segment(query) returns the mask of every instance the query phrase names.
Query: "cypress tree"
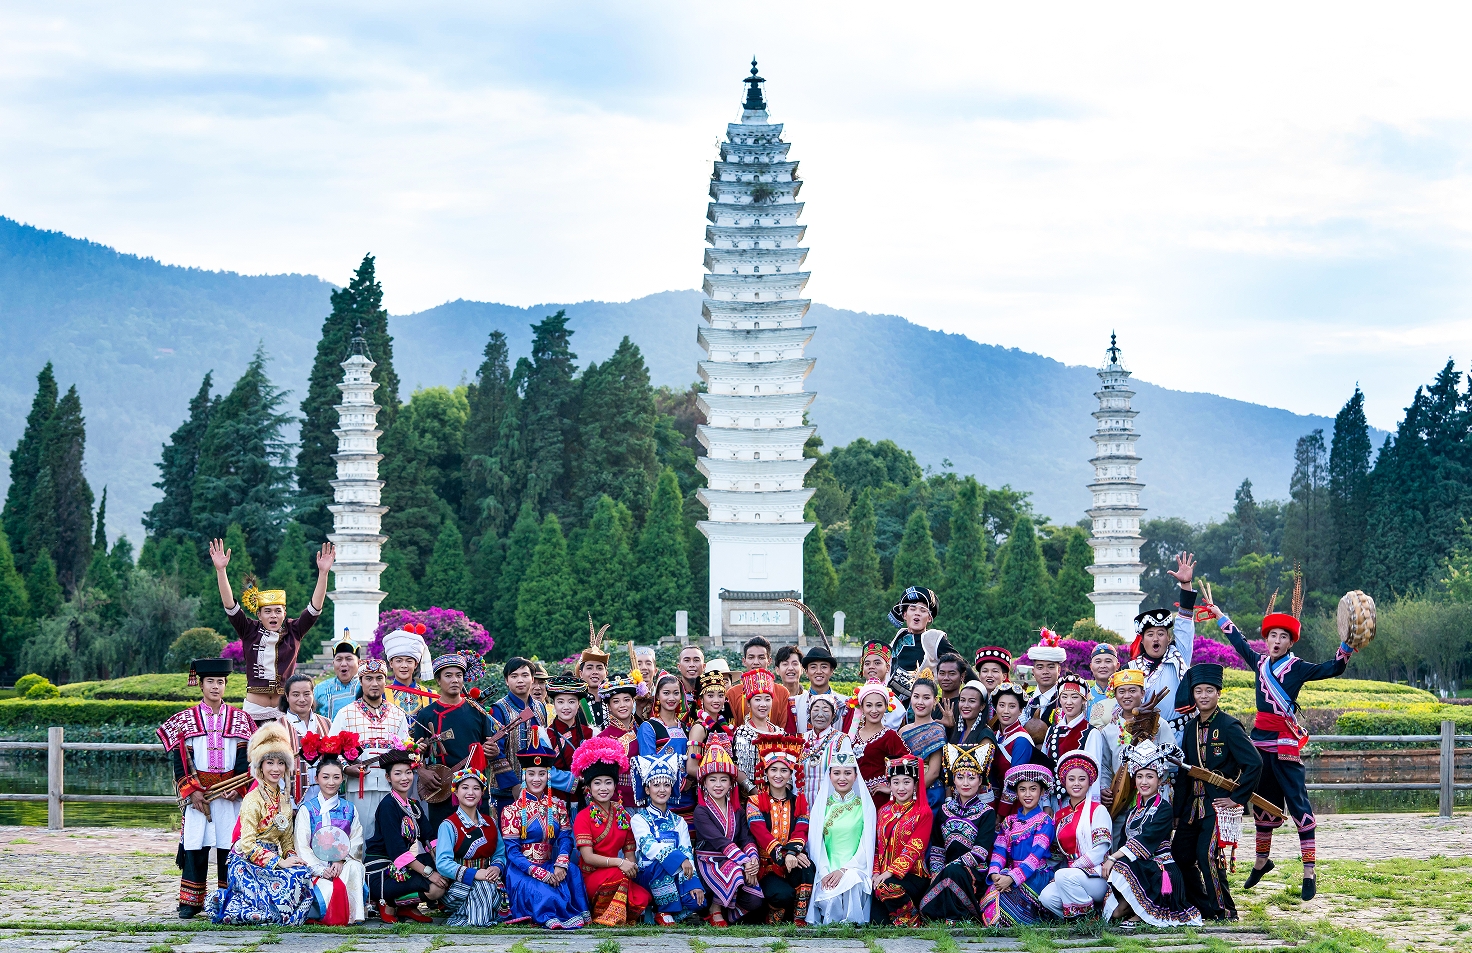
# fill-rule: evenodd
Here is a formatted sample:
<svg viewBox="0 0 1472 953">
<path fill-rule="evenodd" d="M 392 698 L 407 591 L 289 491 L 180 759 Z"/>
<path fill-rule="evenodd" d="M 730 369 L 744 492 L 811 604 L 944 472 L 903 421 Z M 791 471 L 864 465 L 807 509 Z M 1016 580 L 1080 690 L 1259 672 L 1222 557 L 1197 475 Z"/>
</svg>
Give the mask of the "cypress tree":
<svg viewBox="0 0 1472 953">
<path fill-rule="evenodd" d="M 395 547 L 404 559 L 404 566 L 414 579 L 421 580 L 432 554 L 444 520 L 448 517 L 448 507 L 439 497 L 434 488 L 430 462 L 414 425 L 414 416 L 407 412 L 400 414 L 384 438 L 381 474 L 384 484 L 381 503 L 390 509 L 383 519 L 383 532 L 395 542 Z"/>
<path fill-rule="evenodd" d="M 294 615 L 300 612 L 308 602 L 316 583 L 316 569 L 311 546 L 308 542 L 305 528 L 299 521 L 291 520 L 287 525 L 274 563 L 268 576 L 268 587 L 285 590 L 288 614 Z"/>
<path fill-rule="evenodd" d="M 1290 484 L 1290 501 L 1285 513 L 1284 530 L 1280 548 L 1286 563 L 1299 563 L 1304 573 L 1305 590 L 1311 593 L 1325 593 L 1333 584 L 1332 533 L 1329 521 L 1327 453 L 1321 428 L 1297 440 L 1295 451 L 1295 465 Z"/>
<path fill-rule="evenodd" d="M 619 512 L 621 505 L 605 494 L 599 497 L 588 526 L 573 560 L 574 575 L 577 585 L 578 604 L 591 614 L 599 625 L 610 624 L 613 631 L 632 639 L 637 631 L 637 608 L 631 579 L 633 560 L 628 531 Z"/>
<path fill-rule="evenodd" d="M 548 513 L 541 525 L 537 542 L 518 593 L 516 613 L 517 649 L 520 654 L 550 659 L 561 659 L 577 651 L 582 641 L 580 615 L 574 604 L 574 582 L 560 523 L 555 513 Z"/>
<path fill-rule="evenodd" d="M 1434 491 L 1434 464 L 1423 437 L 1429 403 L 1423 389 L 1419 387 L 1394 437 L 1387 437 L 1371 474 L 1368 544 L 1364 565 L 1364 576 L 1370 592 L 1379 599 L 1407 594 L 1435 578 L 1437 563 L 1428 544 L 1430 535 L 1427 514 Z"/>
<path fill-rule="evenodd" d="M 517 636 L 516 617 L 520 588 L 530 565 L 541 531 L 535 508 L 529 503 L 522 506 L 507 539 L 496 601 L 493 633 L 498 646 L 503 646 L 508 654 L 521 654 Z"/>
<path fill-rule="evenodd" d="M 105 554 L 108 550 L 106 526 L 107 487 L 105 485 L 98 507 L 94 527 L 93 550 Z"/>
<path fill-rule="evenodd" d="M 1332 552 L 1337 556 L 1332 590 L 1363 588 L 1362 576 L 1368 532 L 1370 458 L 1373 450 L 1369 436 L 1362 392 L 1357 388 L 1336 417 L 1329 457 L 1329 513 L 1333 536 Z"/>
<path fill-rule="evenodd" d="M 1093 579 L 1086 569 L 1093 561 L 1093 552 L 1083 531 L 1075 527 L 1069 527 L 1062 531 L 1068 536 L 1060 571 L 1052 583 L 1052 604 L 1049 611 L 1049 624 L 1060 632 L 1069 633 L 1074 622 L 1083 619 L 1092 620 L 1094 613 L 1093 605 L 1088 596 L 1093 587 Z"/>
<path fill-rule="evenodd" d="M 28 620 L 30 613 L 29 599 L 24 580 L 16 566 L 7 536 L 0 527 L 0 671 L 14 672 L 16 667 L 23 642 L 31 630 Z"/>
<path fill-rule="evenodd" d="M 516 396 L 512 387 L 508 345 L 503 331 L 491 331 L 476 379 L 467 389 L 468 412 L 464 441 L 464 492 L 460 519 L 469 531 L 479 534 L 488 533 L 498 539 L 506 528 L 508 516 L 499 493 L 504 492 L 503 475 L 498 469 L 495 453 L 509 404 Z"/>
<path fill-rule="evenodd" d="M 250 556 L 255 564 L 270 566 L 280 540 L 288 497 L 291 470 L 287 465 L 291 446 L 284 435 L 293 418 L 280 411 L 287 395 L 273 384 L 265 372 L 266 354 L 259 347 L 240 378 L 211 414 L 201 444 L 191 506 L 195 530 L 205 539 L 221 537 L 229 525 L 238 523 L 250 545 Z M 244 549 L 236 551 L 235 560 L 240 558 Z"/>
<path fill-rule="evenodd" d="M 225 548 L 231 552 L 231 560 L 227 569 L 227 575 L 236 603 L 245 588 L 245 578 L 257 574 L 245 531 L 239 523 L 231 523 L 222 535 Z M 233 630 L 221 603 L 212 565 L 198 578 L 202 584 L 207 580 L 208 588 L 201 591 L 200 624 L 225 634 L 228 639 L 234 639 Z M 300 607 L 288 605 L 288 613 L 301 611 Z M 261 583 L 261 588 L 269 588 L 268 584 Z"/>
<path fill-rule="evenodd" d="M 996 616 L 991 635 L 1002 645 L 1016 652 L 1023 650 L 1029 645 L 1037 628 L 1047 623 L 1050 598 L 1048 573 L 1032 520 L 1025 514 L 1019 514 L 1011 532 L 999 555 L 997 584 L 992 592 Z"/>
<path fill-rule="evenodd" d="M 951 516 L 950 539 L 946 555 L 946 571 L 941 603 L 944 620 L 943 627 L 948 633 L 953 644 L 969 652 L 980 646 L 988 614 L 987 603 L 990 576 L 982 512 L 981 488 L 974 478 L 967 477 L 958 489 Z"/>
<path fill-rule="evenodd" d="M 122 619 L 126 611 L 120 581 L 114 572 L 108 553 L 104 549 L 95 551 L 86 571 L 83 586 L 101 599 L 97 603 L 97 613 L 108 629 L 115 629 Z"/>
<path fill-rule="evenodd" d="M 505 544 L 488 531 L 477 541 L 470 563 L 471 588 L 469 615 L 494 634 L 499 630 L 496 624 L 496 604 L 499 593 L 499 586 L 505 555 Z"/>
<path fill-rule="evenodd" d="M 0 514 L 0 523 L 11 542 L 13 553 L 22 571 L 30 566 L 30 561 L 24 549 L 29 520 L 30 501 L 40 471 L 44 429 L 56 409 L 59 394 L 52 365 L 49 361 L 37 375 L 37 388 L 23 433 L 15 449 L 10 455 L 10 481 L 3 510 Z"/>
<path fill-rule="evenodd" d="M 161 459 L 156 465 L 160 472 L 160 481 L 152 485 L 163 491 L 163 497 L 144 515 L 142 522 L 150 536 L 159 537 L 175 532 L 196 540 L 203 538 L 193 531 L 193 488 L 198 469 L 201 444 L 209 423 L 210 414 L 218 406 L 219 397 L 211 398 L 212 372 L 207 372 L 196 395 L 189 402 L 187 419 L 171 434 L 169 443 L 163 447 Z"/>
<path fill-rule="evenodd" d="M 394 609 L 418 609 L 423 607 L 418 584 L 408 569 L 406 554 L 390 541 L 382 549 L 382 560 L 386 563 L 386 568 L 381 578 L 381 587 L 386 594 L 382 607 L 383 611 Z"/>
<path fill-rule="evenodd" d="M 579 449 L 573 457 L 572 506 L 581 519 L 589 519 L 604 493 L 629 508 L 636 518 L 642 518 L 659 471 L 656 455 L 654 391 L 640 349 L 625 336 L 612 356 L 602 365 L 590 364 L 581 376 L 578 425 Z"/>
<path fill-rule="evenodd" d="M 381 408 L 377 419 L 380 429 L 387 432 L 394 422 L 399 406 L 399 381 L 393 365 L 392 338 L 388 332 L 388 314 L 382 306 L 382 286 L 376 281 L 374 255 L 368 254 L 364 258 L 347 287 L 331 292 L 331 313 L 325 318 L 305 397 L 301 405 L 302 423 L 296 469 L 299 516 L 309 531 L 309 540 L 322 540 L 331 529 L 331 517 L 325 506 L 332 496 L 331 481 L 336 478 L 336 465 L 331 456 L 338 451 L 335 430 L 339 422 L 335 408 L 342 398 L 337 386 L 343 375 L 340 365 L 348 356 L 357 325 L 361 324 L 371 358 L 376 364 L 371 376 L 379 386 L 374 395 Z"/>
<path fill-rule="evenodd" d="M 71 592 L 81 583 L 91 559 L 94 497 L 83 473 L 85 430 L 80 399 L 73 385 L 57 404 L 56 409 L 44 427 L 39 470 L 28 510 L 26 549 L 34 555 L 44 548 L 52 555 L 58 581 L 66 592 Z"/>
<path fill-rule="evenodd" d="M 867 487 L 861 491 L 850 513 L 849 528 L 846 540 L 847 556 L 838 569 L 838 608 L 846 613 L 846 630 L 860 641 L 876 633 L 886 616 L 885 595 L 879 557 L 875 543 L 876 520 L 871 492 Z"/>
<path fill-rule="evenodd" d="M 55 565 L 49 553 L 44 550 L 37 554 L 26 576 L 25 583 L 30 610 L 31 618 L 37 621 L 55 616 L 61 609 L 63 601 L 63 591 L 57 579 Z"/>
<path fill-rule="evenodd" d="M 907 586 L 916 585 L 939 590 L 943 581 L 941 567 L 937 557 L 928 517 L 923 505 L 915 508 L 907 521 L 900 545 L 893 564 L 892 585 L 885 601 L 892 605 L 896 604 Z"/>
<path fill-rule="evenodd" d="M 675 611 L 689 610 L 692 597 L 692 582 L 687 553 L 682 498 L 674 471 L 666 467 L 659 477 L 637 545 L 634 576 L 638 590 L 639 620 L 646 642 L 652 644 L 673 630 Z M 633 637 L 634 633 L 628 632 L 623 637 Z"/>
<path fill-rule="evenodd" d="M 573 332 L 568 329 L 565 312 L 560 310 L 532 327 L 533 335 L 530 366 L 523 388 L 524 400 L 520 409 L 521 425 L 520 435 L 526 469 L 526 482 L 522 498 L 544 509 L 561 510 L 567 499 L 568 445 L 571 441 L 577 390 L 573 375 L 577 355 L 570 351 L 569 340 Z"/>
<path fill-rule="evenodd" d="M 1265 553 L 1264 541 L 1258 523 L 1258 514 L 1250 479 L 1244 479 L 1234 495 L 1235 502 L 1234 513 L 1238 527 L 1238 539 L 1233 558 L 1238 558 L 1249 553 Z"/>
<path fill-rule="evenodd" d="M 803 597 L 805 602 L 823 622 L 825 630 L 832 634 L 832 617 L 837 608 L 838 576 L 828 551 L 823 525 L 817 518 L 814 502 L 810 499 L 805 508 L 804 518 L 815 524 L 804 540 L 803 546 L 804 588 Z"/>
<path fill-rule="evenodd" d="M 425 572 L 421 587 L 424 599 L 432 606 L 467 611 L 470 605 L 471 582 L 464 550 L 463 538 L 452 518 L 445 518 L 443 522 L 430 560 Z"/>
</svg>

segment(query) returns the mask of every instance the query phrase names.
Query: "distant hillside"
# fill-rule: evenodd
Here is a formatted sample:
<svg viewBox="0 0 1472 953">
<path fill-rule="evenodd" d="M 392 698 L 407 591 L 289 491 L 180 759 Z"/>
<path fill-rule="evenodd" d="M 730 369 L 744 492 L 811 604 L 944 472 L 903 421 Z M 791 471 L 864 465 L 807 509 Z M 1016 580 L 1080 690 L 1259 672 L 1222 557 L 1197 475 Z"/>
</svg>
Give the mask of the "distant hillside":
<svg viewBox="0 0 1472 953">
<path fill-rule="evenodd" d="M 158 496 L 153 486 L 160 446 L 179 423 L 205 369 L 215 369 L 217 386 L 228 388 L 261 340 L 272 357 L 271 376 L 300 401 L 332 285 L 311 275 L 249 276 L 176 267 L 0 218 L 0 327 L 6 344 L 8 373 L 0 382 L 0 446 L 8 450 L 19 437 L 40 365 L 51 359 L 62 387 L 77 382 L 88 418 L 87 471 L 95 489 L 109 485 L 109 528 L 141 540 L 140 516 Z M 818 328 L 811 351 L 819 360 L 808 386 L 819 393 L 811 414 L 829 447 L 858 437 L 892 438 L 938 469 L 943 459 L 989 483 L 1032 491 L 1038 510 L 1060 522 L 1075 522 L 1088 504 L 1094 371 L 924 328 L 898 317 L 841 311 L 814 304 L 809 317 Z M 1137 400 L 1147 506 L 1152 513 L 1200 520 L 1224 514 L 1241 479 L 1250 476 L 1261 499 L 1286 495 L 1295 438 L 1332 421 L 1203 394 L 1170 391 L 1141 382 Z M 604 360 L 626 332 L 642 347 L 655 383 L 685 386 L 695 379 L 700 292 L 675 290 L 621 303 L 590 302 L 522 308 L 461 300 L 393 319 L 395 358 L 405 388 L 455 383 L 475 372 L 487 334 L 497 326 L 507 333 L 515 356 L 527 353 L 531 323 L 559 308 L 567 308 L 580 361 Z M 1210 456 L 1177 444 L 1181 419 L 1210 423 L 1214 449 Z M 8 481 L 8 468 L 0 466 L 0 493 Z"/>
</svg>

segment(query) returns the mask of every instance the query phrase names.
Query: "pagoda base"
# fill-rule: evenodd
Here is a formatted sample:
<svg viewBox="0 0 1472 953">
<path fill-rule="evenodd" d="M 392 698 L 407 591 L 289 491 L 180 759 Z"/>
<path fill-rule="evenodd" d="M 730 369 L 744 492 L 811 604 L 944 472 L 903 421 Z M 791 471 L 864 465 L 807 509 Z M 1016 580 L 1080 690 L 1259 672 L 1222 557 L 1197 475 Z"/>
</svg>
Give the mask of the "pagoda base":
<svg viewBox="0 0 1472 953">
<path fill-rule="evenodd" d="M 333 603 L 333 616 L 332 629 L 334 639 L 347 638 L 364 647 L 373 640 L 379 621 L 379 606 L 387 594 L 381 591 L 335 590 L 327 594 Z"/>
<path fill-rule="evenodd" d="M 809 523 L 775 524 L 702 521 L 697 524 L 709 541 L 709 602 L 710 638 L 714 646 L 721 647 L 731 640 L 745 641 L 745 629 L 741 626 L 724 627 L 721 591 L 759 592 L 788 591 L 803 592 L 803 541 L 815 524 Z"/>
<path fill-rule="evenodd" d="M 1128 641 L 1134 638 L 1134 617 L 1139 614 L 1144 595 L 1143 591 L 1118 591 L 1114 592 L 1089 592 L 1089 599 L 1095 604 L 1095 620 L 1097 624 L 1116 633 Z"/>
</svg>

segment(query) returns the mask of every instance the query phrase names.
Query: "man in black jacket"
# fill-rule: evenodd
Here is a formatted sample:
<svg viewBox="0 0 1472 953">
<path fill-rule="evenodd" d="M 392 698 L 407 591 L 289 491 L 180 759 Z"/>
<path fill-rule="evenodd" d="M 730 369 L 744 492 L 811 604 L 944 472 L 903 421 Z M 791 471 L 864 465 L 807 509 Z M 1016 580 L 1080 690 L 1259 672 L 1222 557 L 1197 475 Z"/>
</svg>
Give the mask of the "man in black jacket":
<svg viewBox="0 0 1472 953">
<path fill-rule="evenodd" d="M 1261 760 L 1241 723 L 1218 708 L 1223 679 L 1223 666 L 1203 663 L 1190 667 L 1177 692 L 1176 710 L 1197 712 L 1186 721 L 1181 739 L 1185 766 L 1199 766 L 1233 781 L 1227 789 L 1193 778 L 1183 766 L 1176 776 L 1173 806 L 1178 825 L 1171 849 L 1184 881 L 1187 897 L 1207 921 L 1238 918 L 1228 887 L 1226 866 L 1218 842 L 1217 804 L 1230 811 L 1247 806 L 1261 770 Z"/>
</svg>

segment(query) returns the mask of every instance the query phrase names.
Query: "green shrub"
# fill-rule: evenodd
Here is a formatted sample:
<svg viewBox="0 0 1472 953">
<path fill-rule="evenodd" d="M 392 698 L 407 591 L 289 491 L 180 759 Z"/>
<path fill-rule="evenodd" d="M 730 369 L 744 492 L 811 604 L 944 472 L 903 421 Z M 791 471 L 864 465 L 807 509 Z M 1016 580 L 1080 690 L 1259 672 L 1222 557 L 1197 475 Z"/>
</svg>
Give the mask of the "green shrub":
<svg viewBox="0 0 1472 953">
<path fill-rule="evenodd" d="M 30 685 L 23 697 L 30 700 L 46 699 L 59 697 L 60 693 L 57 687 L 46 679 Z"/>
<path fill-rule="evenodd" d="M 17 697 L 24 697 L 30 688 L 37 684 L 50 682 L 49 680 L 38 674 L 32 673 L 21 676 L 16 682 L 14 687 Z"/>
<path fill-rule="evenodd" d="M 164 667 L 172 672 L 187 672 L 192 661 L 199 658 L 217 658 L 226 644 L 226 639 L 213 628 L 205 627 L 194 627 L 183 631 L 170 645 L 164 659 Z"/>
<path fill-rule="evenodd" d="M 100 681 L 85 681 L 81 682 L 73 682 L 59 687 L 61 697 L 91 698 L 96 688 L 105 683 Z"/>
<path fill-rule="evenodd" d="M 1459 733 L 1472 729 L 1472 707 L 1435 704 L 1416 704 L 1396 710 L 1348 711 L 1339 716 L 1335 725 L 1335 733 L 1349 735 L 1438 735 L 1442 720 L 1453 720 Z"/>
<path fill-rule="evenodd" d="M 188 703 L 178 702 L 127 701 L 102 701 L 67 698 L 44 699 L 46 700 L 13 699 L 0 702 L 0 729 L 13 728 L 21 729 L 54 726 L 99 726 L 103 725 L 126 726 L 144 726 L 160 724 L 173 714 L 187 707 Z"/>
<path fill-rule="evenodd" d="M 199 686 L 189 686 L 186 674 L 152 674 L 135 676 L 98 683 L 84 696 L 99 700 L 167 701 L 184 701 L 192 703 L 200 699 L 200 690 Z M 233 674 L 228 680 L 225 695 L 226 700 L 236 702 L 243 700 L 247 681 L 243 674 Z"/>
</svg>

